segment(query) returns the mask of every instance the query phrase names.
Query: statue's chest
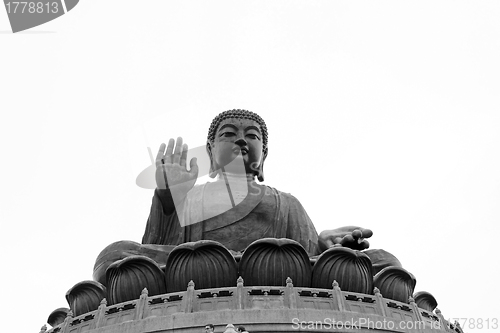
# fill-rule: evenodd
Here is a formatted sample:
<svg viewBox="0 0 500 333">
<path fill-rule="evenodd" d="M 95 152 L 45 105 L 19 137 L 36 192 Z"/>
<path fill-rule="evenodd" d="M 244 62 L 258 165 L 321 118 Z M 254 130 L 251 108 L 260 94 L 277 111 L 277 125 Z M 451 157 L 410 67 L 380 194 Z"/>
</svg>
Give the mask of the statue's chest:
<svg viewBox="0 0 500 333">
<path fill-rule="evenodd" d="M 276 213 L 277 209 L 277 205 L 274 196 L 270 195 L 265 195 L 265 191 L 254 191 L 251 189 L 248 191 L 242 191 L 239 193 L 233 190 L 231 194 L 233 198 L 232 202 L 228 191 L 208 191 L 209 195 L 204 195 L 203 202 L 203 214 L 205 218 L 203 224 L 203 228 L 204 232 L 208 232 L 223 229 L 228 229 L 239 234 L 251 231 L 246 229 L 251 229 L 255 230 L 264 228 L 272 222 L 273 217 Z M 237 222 L 237 226 L 233 225 Z"/>
<path fill-rule="evenodd" d="M 217 216 L 233 208 L 234 206 L 231 200 L 231 198 L 228 192 L 225 188 L 218 190 L 213 190 L 207 191 L 203 197 L 202 206 L 203 204 L 203 213 L 204 217 L 208 217 L 208 218 L 212 217 Z"/>
</svg>

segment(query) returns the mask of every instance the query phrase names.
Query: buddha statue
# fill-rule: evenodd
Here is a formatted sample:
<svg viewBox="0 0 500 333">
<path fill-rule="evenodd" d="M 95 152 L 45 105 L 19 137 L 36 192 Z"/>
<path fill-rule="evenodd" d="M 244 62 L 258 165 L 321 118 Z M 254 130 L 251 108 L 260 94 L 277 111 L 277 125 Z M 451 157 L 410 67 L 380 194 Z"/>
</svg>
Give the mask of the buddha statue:
<svg viewBox="0 0 500 333">
<path fill-rule="evenodd" d="M 146 255 L 160 263 L 164 262 L 166 254 L 176 245 L 203 240 L 217 241 L 236 254 L 245 250 L 252 242 L 264 238 L 288 238 L 301 244 L 310 256 L 315 256 L 335 245 L 363 251 L 369 247 L 368 239 L 372 234 L 371 230 L 353 226 L 324 231 L 319 235 L 301 203 L 292 195 L 259 183 L 264 181 L 264 163 L 268 154 L 268 131 L 264 120 L 253 112 L 237 109 L 223 112 L 212 121 L 208 133 L 206 149 L 211 161 L 210 176 L 216 180 L 200 185 L 194 185 L 199 174 L 196 158 L 191 159 L 188 170 L 187 161 L 188 146 L 184 144 L 182 138 L 170 139 L 168 144 L 161 144 L 156 157 L 156 179 L 157 187 L 154 192 L 150 213 L 141 245 L 133 242 L 123 241 L 112 244 L 102 251 L 97 260 L 94 269 L 94 279 L 102 283 L 105 281 L 105 270 L 112 262 L 134 254 Z"/>
<path fill-rule="evenodd" d="M 431 312 L 438 304 L 431 294 L 422 291 L 412 298 L 417 279 L 402 267 L 397 258 L 384 250 L 368 250 L 369 244 L 366 239 L 372 236 L 371 230 L 352 226 L 323 231 L 319 235 L 299 199 L 264 184 L 264 163 L 268 154 L 268 131 L 264 120 L 253 112 L 238 109 L 222 112 L 213 120 L 208 132 L 206 150 L 210 160 L 210 175 L 215 180 L 196 186 L 199 170 L 196 158 L 187 161 L 188 147 L 180 137 L 160 145 L 156 158 L 155 189 L 150 212 L 141 244 L 130 241 L 119 241 L 108 246 L 99 254 L 94 267 L 93 281 L 81 281 L 65 294 L 70 307 L 67 312 L 82 316 L 72 321 L 65 320 L 66 325 L 72 325 L 96 318 L 96 326 L 105 321 L 99 316 L 138 308 L 130 312 L 151 317 L 179 312 L 188 317 L 194 308 L 193 299 L 229 297 L 239 298 L 238 316 L 262 306 L 261 310 L 277 307 L 281 310 L 298 311 L 296 297 L 322 296 L 322 304 L 335 303 L 338 310 L 353 313 L 358 304 L 347 310 L 341 304 L 338 292 L 345 291 L 358 294 L 344 294 L 346 301 L 369 303 L 377 302 L 384 307 L 380 311 L 385 317 L 387 309 L 396 307 L 402 311 L 414 311 L 415 302 Z M 290 297 L 290 304 L 259 300 L 246 308 L 243 295 Z M 176 305 L 144 311 L 146 306 L 179 301 Z M 382 296 L 402 304 L 379 302 Z M 284 286 L 288 292 L 277 289 L 266 289 L 270 286 Z M 226 300 L 220 303 L 223 310 L 230 302 Z M 213 306 L 212 301 L 204 300 L 204 306 Z M 376 296 L 377 300 L 369 296 L 360 299 L 359 294 Z M 241 289 L 244 285 L 253 288 L 245 292 Z M 373 305 L 367 313 L 377 313 Z M 117 305 L 105 311 L 105 305 Z M 123 304 L 139 298 L 139 302 Z M 133 318 L 124 316 L 126 323 Z M 318 310 L 330 309 L 321 305 Z M 313 294 L 308 288 L 316 289 Z M 210 309 L 220 309 L 218 305 Z"/>
<path fill-rule="evenodd" d="M 268 237 L 293 239 L 300 243 L 310 255 L 316 255 L 334 243 L 336 237 L 345 246 L 363 249 L 369 246 L 365 240 L 358 241 L 364 235 L 355 233 L 356 241 L 352 234 L 356 227 L 344 228 L 323 233 L 319 237 L 314 226 L 302 205 L 294 196 L 257 183 L 255 178 L 262 182 L 264 178 L 264 163 L 268 153 L 268 134 L 266 125 L 263 119 L 255 113 L 244 110 L 231 110 L 222 113 L 213 120 L 209 130 L 206 147 L 211 163 L 210 175 L 218 180 L 194 187 L 198 172 L 196 160 L 192 158 L 188 172 L 186 157 L 188 148 L 179 137 L 174 145 L 174 139 L 170 139 L 168 146 L 162 144 L 156 158 L 156 179 L 158 187 L 155 191 L 151 210 L 142 243 L 149 244 L 175 245 L 185 242 L 207 239 L 218 241 L 233 251 L 242 251 L 253 241 Z M 238 198 L 238 192 L 244 193 L 243 197 Z M 238 168 L 237 158 L 242 166 Z M 365 237 L 371 234 L 365 231 Z M 233 201 L 240 199 L 237 204 Z"/>
</svg>

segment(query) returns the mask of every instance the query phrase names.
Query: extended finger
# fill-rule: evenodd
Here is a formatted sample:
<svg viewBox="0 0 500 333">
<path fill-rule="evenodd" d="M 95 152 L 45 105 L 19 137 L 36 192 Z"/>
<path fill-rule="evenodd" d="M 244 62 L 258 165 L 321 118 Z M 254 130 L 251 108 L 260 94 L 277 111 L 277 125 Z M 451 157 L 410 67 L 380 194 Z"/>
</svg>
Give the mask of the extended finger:
<svg viewBox="0 0 500 333">
<path fill-rule="evenodd" d="M 348 234 L 343 237 L 340 243 L 342 246 L 346 247 L 350 247 L 349 245 L 354 243 L 354 239 L 352 235 L 350 234 Z"/>
<path fill-rule="evenodd" d="M 187 155 L 188 151 L 188 146 L 189 145 L 185 144 L 182 146 L 182 150 L 180 160 L 180 165 L 182 166 L 186 166 Z"/>
<path fill-rule="evenodd" d="M 361 238 L 362 238 L 362 231 L 358 229 L 356 229 L 351 233 L 354 239 L 357 240 Z"/>
<path fill-rule="evenodd" d="M 368 238 L 372 236 L 373 234 L 372 230 L 368 229 L 362 229 L 362 237 L 364 238 Z"/>
<path fill-rule="evenodd" d="M 179 164 L 181 156 L 181 150 L 183 143 L 183 141 L 181 137 L 178 137 L 177 140 L 173 156 L 172 161 L 172 163 L 177 164 Z"/>
<path fill-rule="evenodd" d="M 366 249 L 369 248 L 369 242 L 366 240 L 364 240 L 358 243 L 352 244 L 351 248 L 354 250 L 356 250 L 361 251 Z"/>
<path fill-rule="evenodd" d="M 165 148 L 166 147 L 165 143 L 162 143 L 159 148 L 155 161 L 155 163 L 156 167 L 157 167 L 162 164 L 161 160 L 163 159 Z"/>
<path fill-rule="evenodd" d="M 369 242 L 366 240 L 364 240 L 359 244 L 360 250 L 368 249 L 369 247 Z"/>
<path fill-rule="evenodd" d="M 173 152 L 175 142 L 174 139 L 170 138 L 168 144 L 167 149 L 164 158 L 164 163 L 172 163 L 172 150 Z"/>
<path fill-rule="evenodd" d="M 197 158 L 195 157 L 191 159 L 190 164 L 190 171 L 189 171 L 196 179 L 199 171 L 197 163 Z"/>
</svg>

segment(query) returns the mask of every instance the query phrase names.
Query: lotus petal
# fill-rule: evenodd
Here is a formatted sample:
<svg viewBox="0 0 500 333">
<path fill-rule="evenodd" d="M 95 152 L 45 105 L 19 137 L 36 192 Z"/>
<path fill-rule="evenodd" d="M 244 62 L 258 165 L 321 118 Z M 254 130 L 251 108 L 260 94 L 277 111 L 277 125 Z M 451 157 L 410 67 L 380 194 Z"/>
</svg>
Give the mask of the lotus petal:
<svg viewBox="0 0 500 333">
<path fill-rule="evenodd" d="M 243 254 L 239 266 L 240 273 L 247 286 L 285 286 L 288 276 L 292 279 L 294 286 L 303 287 L 310 287 L 311 279 L 311 265 L 307 253 L 301 244 L 293 240 L 284 238 L 279 239 L 271 238 L 265 238 L 253 242 L 247 248 Z"/>
<path fill-rule="evenodd" d="M 47 323 L 53 327 L 54 327 L 64 322 L 65 319 L 70 309 L 66 308 L 59 308 L 55 310 L 48 316 Z"/>
<path fill-rule="evenodd" d="M 106 277 L 106 271 L 109 266 L 116 261 L 135 255 L 140 255 L 149 257 L 159 264 L 164 265 L 168 256 L 168 253 L 176 246 L 170 245 L 142 244 L 131 241 L 119 241 L 111 244 L 104 248 L 98 256 L 95 262 L 93 276 L 94 281 L 97 281 L 106 286 L 107 286 Z"/>
<path fill-rule="evenodd" d="M 321 254 L 318 258 L 312 270 L 312 287 L 319 288 L 332 288 L 333 280 L 337 281 L 341 290 L 367 294 L 372 294 L 373 290 L 373 281 L 372 264 L 369 257 L 361 251 L 354 250 L 344 247 L 332 247 Z"/>
<path fill-rule="evenodd" d="M 436 300 L 432 294 L 428 292 L 424 291 L 420 291 L 416 293 L 415 293 L 413 297 L 418 307 L 427 310 L 431 312 L 436 308 L 438 304 Z"/>
<path fill-rule="evenodd" d="M 217 242 L 209 240 L 201 240 L 196 242 L 190 242 L 179 245 L 170 252 L 165 269 L 165 276 L 167 292 L 176 292 L 186 290 L 188 283 L 192 280 L 195 284 L 196 289 L 200 289 L 226 287 L 235 286 L 237 277 L 237 265 L 235 259 L 228 249 L 221 244 Z"/>
<path fill-rule="evenodd" d="M 85 313 L 96 310 L 99 306 L 102 299 L 106 297 L 106 287 L 99 282 L 87 280 L 78 283 L 68 290 L 66 294 L 66 298 L 72 312 L 74 316 L 78 316 Z"/>
<path fill-rule="evenodd" d="M 378 288 L 383 296 L 384 297 L 405 303 L 409 303 L 409 297 L 413 294 L 416 283 L 416 279 L 411 273 L 400 267 L 391 266 L 383 269 L 374 276 L 374 286 Z"/>
<path fill-rule="evenodd" d="M 108 305 L 119 303 L 139 298 L 143 289 L 147 288 L 149 296 L 157 295 L 166 293 L 164 278 L 164 273 L 156 262 L 148 257 L 144 256 L 130 256 L 126 258 L 115 262 L 109 266 L 106 272 L 108 287 Z"/>
</svg>

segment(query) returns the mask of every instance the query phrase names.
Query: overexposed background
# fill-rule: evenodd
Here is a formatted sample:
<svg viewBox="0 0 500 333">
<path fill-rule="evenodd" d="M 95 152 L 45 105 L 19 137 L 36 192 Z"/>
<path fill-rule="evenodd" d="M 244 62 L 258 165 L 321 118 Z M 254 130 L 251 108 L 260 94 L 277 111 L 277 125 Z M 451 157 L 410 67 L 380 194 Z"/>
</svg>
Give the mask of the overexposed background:
<svg viewBox="0 0 500 333">
<path fill-rule="evenodd" d="M 7 14 L 0 9 L 0 230 L 3 327 L 25 332 L 38 332 L 52 310 L 67 305 L 64 295 L 75 283 L 91 278 L 95 258 L 104 247 L 117 240 L 141 241 L 153 193 L 135 185 L 135 176 L 150 164 L 147 146 L 156 151 L 160 143 L 181 135 L 192 148 L 204 144 L 211 119 L 222 111 L 234 108 L 250 109 L 265 118 L 269 131 L 269 156 L 265 164 L 266 184 L 296 196 L 302 203 L 319 231 L 349 224 L 372 228 L 371 248 L 383 248 L 396 255 L 417 280 L 416 291 L 427 290 L 435 296 L 445 317 L 482 319 L 484 327 L 480 331 L 467 323 L 465 332 L 491 332 L 499 309 L 497 241 L 500 218 L 500 5 L 495 1 L 378 1 L 210 1 L 83 1 L 65 16 L 22 33 L 11 34 Z"/>
</svg>

